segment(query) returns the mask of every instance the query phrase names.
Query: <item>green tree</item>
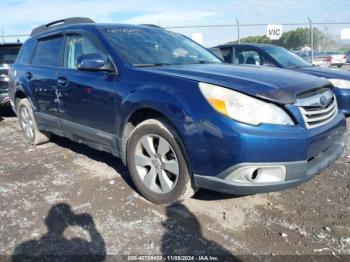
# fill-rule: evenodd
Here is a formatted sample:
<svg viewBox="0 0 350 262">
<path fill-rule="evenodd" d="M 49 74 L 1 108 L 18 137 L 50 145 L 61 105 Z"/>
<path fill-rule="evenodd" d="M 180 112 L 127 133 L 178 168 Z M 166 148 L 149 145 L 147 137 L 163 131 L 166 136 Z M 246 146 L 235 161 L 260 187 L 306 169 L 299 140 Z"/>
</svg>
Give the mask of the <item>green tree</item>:
<svg viewBox="0 0 350 262">
<path fill-rule="evenodd" d="M 298 28 L 284 32 L 279 40 L 270 40 L 266 35 L 256 36 L 249 36 L 241 39 L 241 43 L 270 43 L 282 46 L 288 49 L 299 49 L 307 46 L 311 47 L 311 40 L 310 27 L 304 28 Z M 314 46 L 315 49 L 321 49 L 330 44 L 334 42 L 328 34 L 324 33 L 317 28 L 313 28 L 313 32 Z M 236 43 L 239 41 L 232 41 L 228 43 Z"/>
</svg>

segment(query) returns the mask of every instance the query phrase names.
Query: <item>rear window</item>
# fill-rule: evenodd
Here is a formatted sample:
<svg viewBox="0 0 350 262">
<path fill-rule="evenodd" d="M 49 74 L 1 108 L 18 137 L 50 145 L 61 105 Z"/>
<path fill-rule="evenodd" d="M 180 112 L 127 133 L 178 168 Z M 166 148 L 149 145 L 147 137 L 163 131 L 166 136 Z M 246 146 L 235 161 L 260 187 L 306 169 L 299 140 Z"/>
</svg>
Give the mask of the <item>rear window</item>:
<svg viewBox="0 0 350 262">
<path fill-rule="evenodd" d="M 0 64 L 11 64 L 15 61 L 20 48 L 19 46 L 0 46 Z"/>
<path fill-rule="evenodd" d="M 54 67 L 58 66 L 59 59 L 59 55 L 63 40 L 63 36 L 61 36 L 53 38 L 39 40 L 35 51 L 32 60 L 32 64 L 36 65 L 47 66 L 54 66 Z"/>
<path fill-rule="evenodd" d="M 22 49 L 17 60 L 17 63 L 28 64 L 29 64 L 30 60 L 34 50 L 35 46 L 35 41 L 33 40 L 28 40 L 24 45 L 22 48 Z"/>
</svg>

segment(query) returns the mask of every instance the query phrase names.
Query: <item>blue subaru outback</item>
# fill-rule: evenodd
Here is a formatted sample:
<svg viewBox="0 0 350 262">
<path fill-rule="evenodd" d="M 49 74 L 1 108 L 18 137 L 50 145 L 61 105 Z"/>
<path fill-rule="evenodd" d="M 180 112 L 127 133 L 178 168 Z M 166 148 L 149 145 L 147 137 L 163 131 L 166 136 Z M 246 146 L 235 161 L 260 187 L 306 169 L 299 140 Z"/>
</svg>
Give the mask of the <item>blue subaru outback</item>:
<svg viewBox="0 0 350 262">
<path fill-rule="evenodd" d="M 9 93 L 12 105 L 18 117 L 20 125 L 28 142 L 35 145 L 49 141 L 51 134 L 59 135 L 120 157 L 127 166 L 134 183 L 141 194 L 151 201 L 160 204 L 169 204 L 191 196 L 199 187 L 232 194 L 252 194 L 285 189 L 307 181 L 333 163 L 343 152 L 346 143 L 346 123 L 343 114 L 339 112 L 331 83 L 324 79 L 281 69 L 226 65 L 209 51 L 184 36 L 150 25 L 95 24 L 89 19 L 71 18 L 45 25 L 33 30 L 31 38 L 27 40 L 10 72 L 11 79 Z"/>
</svg>

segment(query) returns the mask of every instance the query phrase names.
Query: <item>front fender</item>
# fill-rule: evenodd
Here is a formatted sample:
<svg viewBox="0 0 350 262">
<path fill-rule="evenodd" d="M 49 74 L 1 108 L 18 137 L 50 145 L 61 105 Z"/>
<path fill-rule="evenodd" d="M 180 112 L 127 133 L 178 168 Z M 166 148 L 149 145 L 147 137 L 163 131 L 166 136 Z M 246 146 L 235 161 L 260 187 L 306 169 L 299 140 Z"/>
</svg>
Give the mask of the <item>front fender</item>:
<svg viewBox="0 0 350 262">
<path fill-rule="evenodd" d="M 193 109 L 189 105 L 190 101 L 194 94 L 191 94 L 191 90 L 187 90 L 186 94 L 182 94 L 181 90 L 176 88 L 168 88 L 164 86 L 143 86 L 129 93 L 123 100 L 121 104 L 121 114 L 119 134 L 123 133 L 124 126 L 126 125 L 133 113 L 140 109 L 151 109 L 159 112 L 171 121 L 174 122 L 182 122 L 185 124 L 190 124 L 198 121 L 198 115 L 194 114 Z"/>
<path fill-rule="evenodd" d="M 167 88 L 163 86 L 144 86 L 132 92 L 123 99 L 121 106 L 121 117 L 119 127 L 121 156 L 125 155 L 125 147 L 127 139 L 127 132 L 124 132 L 128 122 L 133 113 L 141 109 L 151 109 L 160 113 L 166 117 L 169 120 L 176 130 L 187 150 L 193 147 L 193 137 L 196 136 L 201 133 L 200 128 L 199 121 L 210 114 L 206 112 L 207 107 L 197 105 L 202 98 L 196 98 L 196 96 L 200 95 L 197 87 L 194 89 L 186 85 L 182 85 L 182 87 Z"/>
</svg>

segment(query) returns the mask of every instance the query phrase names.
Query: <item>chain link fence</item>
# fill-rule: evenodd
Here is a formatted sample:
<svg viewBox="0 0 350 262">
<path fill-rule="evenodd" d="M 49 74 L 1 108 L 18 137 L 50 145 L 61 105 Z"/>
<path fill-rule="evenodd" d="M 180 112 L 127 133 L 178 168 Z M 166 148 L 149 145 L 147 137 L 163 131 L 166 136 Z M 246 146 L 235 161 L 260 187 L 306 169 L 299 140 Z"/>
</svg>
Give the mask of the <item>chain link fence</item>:
<svg viewBox="0 0 350 262">
<path fill-rule="evenodd" d="M 237 18 L 233 24 L 209 25 L 170 26 L 164 28 L 183 34 L 193 39 L 207 47 L 230 43 L 269 43 L 278 45 L 294 52 L 307 54 L 307 58 L 312 61 L 314 57 L 323 52 L 327 52 L 336 51 L 342 53 L 350 51 L 350 22 L 336 23 L 313 23 L 309 18 L 303 23 L 299 23 L 279 24 L 281 31 L 278 39 L 273 40 L 268 37 L 268 24 L 240 24 Z M 4 33 L 4 28 L 0 37 L 2 43 L 11 42 L 24 41 L 29 36 L 26 34 L 8 35 Z"/>
<path fill-rule="evenodd" d="M 196 40 L 205 46 L 210 47 L 222 44 L 237 43 L 268 43 L 278 45 L 296 53 L 311 61 L 316 57 L 326 55 L 330 52 L 337 52 L 343 54 L 350 51 L 350 22 L 336 23 L 314 23 L 309 19 L 304 23 L 294 23 L 273 25 L 281 29 L 280 34 L 277 39 L 272 39 L 268 36 L 269 24 L 241 24 L 236 20 L 236 24 L 216 25 L 203 25 L 175 27 L 166 27 L 167 29 L 178 32 Z"/>
</svg>

